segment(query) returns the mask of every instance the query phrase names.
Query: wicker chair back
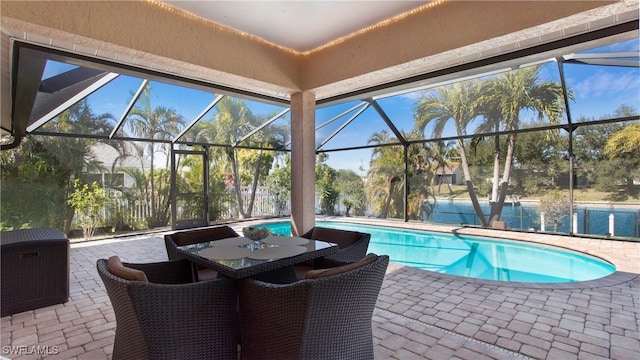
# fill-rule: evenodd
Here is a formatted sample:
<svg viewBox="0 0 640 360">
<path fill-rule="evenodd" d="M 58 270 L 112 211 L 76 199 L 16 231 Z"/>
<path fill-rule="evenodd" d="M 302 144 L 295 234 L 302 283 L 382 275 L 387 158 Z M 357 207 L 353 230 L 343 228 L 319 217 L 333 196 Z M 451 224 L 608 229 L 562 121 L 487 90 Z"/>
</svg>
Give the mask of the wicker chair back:
<svg viewBox="0 0 640 360">
<path fill-rule="evenodd" d="M 171 260 L 175 260 L 181 258 L 175 249 L 177 246 L 181 246 L 216 240 L 233 237 L 237 237 L 240 235 L 230 227 L 225 225 L 221 226 L 217 226 L 199 229 L 179 231 L 174 233 L 165 235 L 164 237 L 168 258 Z"/>
<path fill-rule="evenodd" d="M 242 280 L 239 284 L 239 292 L 242 329 L 242 342 L 241 355 L 243 360 L 264 359 L 313 359 L 317 360 L 356 359 L 369 360 L 374 358 L 372 330 L 372 316 L 389 260 L 388 256 L 382 255 L 372 262 L 352 270 L 330 276 L 298 281 L 294 283 L 282 285 L 267 283 L 251 279 Z"/>
<path fill-rule="evenodd" d="M 192 267 L 188 260 L 183 260 L 143 264 L 122 264 L 128 267 L 144 271 L 150 283 L 125 280 L 110 273 L 107 267 L 107 260 L 101 258 L 97 263 L 97 270 L 103 281 L 113 307 L 116 319 L 116 332 L 112 359 L 203 359 L 207 358 L 224 359 L 237 359 L 238 324 L 237 305 L 237 289 L 234 281 L 224 278 L 200 282 L 192 282 Z"/>
<path fill-rule="evenodd" d="M 301 236 L 305 238 L 336 243 L 339 248 L 339 252 L 336 254 L 331 256 L 331 259 L 342 261 L 357 261 L 363 258 L 367 253 L 371 235 L 367 233 L 345 230 L 320 227 L 315 227 Z"/>
</svg>

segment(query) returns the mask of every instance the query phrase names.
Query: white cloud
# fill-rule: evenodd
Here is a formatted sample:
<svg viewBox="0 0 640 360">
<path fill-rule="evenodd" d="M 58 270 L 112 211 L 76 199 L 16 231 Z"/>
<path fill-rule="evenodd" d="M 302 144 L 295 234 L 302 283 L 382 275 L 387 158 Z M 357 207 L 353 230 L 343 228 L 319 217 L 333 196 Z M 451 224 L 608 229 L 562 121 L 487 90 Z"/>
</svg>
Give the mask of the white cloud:
<svg viewBox="0 0 640 360">
<path fill-rule="evenodd" d="M 574 86 L 575 95 L 579 98 L 585 99 L 595 97 L 611 96 L 626 92 L 633 91 L 637 92 L 640 87 L 640 78 L 633 72 L 627 72 L 621 75 L 602 70 L 598 70 L 590 76 L 584 78 Z"/>
<path fill-rule="evenodd" d="M 422 90 L 423 91 L 416 91 L 405 93 L 397 96 L 404 98 L 405 98 L 412 102 L 417 102 L 423 98 L 426 91 Z"/>
</svg>

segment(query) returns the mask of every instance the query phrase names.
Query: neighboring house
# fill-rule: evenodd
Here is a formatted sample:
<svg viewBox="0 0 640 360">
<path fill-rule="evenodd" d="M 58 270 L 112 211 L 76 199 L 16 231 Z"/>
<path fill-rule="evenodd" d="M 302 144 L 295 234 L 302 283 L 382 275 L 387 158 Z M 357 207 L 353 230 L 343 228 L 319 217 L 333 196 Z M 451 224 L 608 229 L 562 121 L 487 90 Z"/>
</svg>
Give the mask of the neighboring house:
<svg viewBox="0 0 640 360">
<path fill-rule="evenodd" d="M 459 185 L 463 184 L 463 180 L 461 164 L 453 163 L 444 167 L 444 169 L 440 167 L 435 171 L 435 184 L 440 184 Z"/>
<path fill-rule="evenodd" d="M 122 168 L 136 168 L 148 171 L 150 168 L 149 160 L 145 158 L 141 159 L 137 157 L 135 150 L 131 144 L 123 142 L 126 152 L 128 156 L 122 157 L 120 153 L 112 147 L 102 143 L 98 143 L 93 146 L 91 151 L 95 160 L 103 166 L 103 170 L 99 173 L 90 173 L 86 174 L 89 181 L 97 181 L 99 184 L 120 187 L 130 187 L 135 185 L 134 180 L 130 175 L 122 171 Z"/>
</svg>

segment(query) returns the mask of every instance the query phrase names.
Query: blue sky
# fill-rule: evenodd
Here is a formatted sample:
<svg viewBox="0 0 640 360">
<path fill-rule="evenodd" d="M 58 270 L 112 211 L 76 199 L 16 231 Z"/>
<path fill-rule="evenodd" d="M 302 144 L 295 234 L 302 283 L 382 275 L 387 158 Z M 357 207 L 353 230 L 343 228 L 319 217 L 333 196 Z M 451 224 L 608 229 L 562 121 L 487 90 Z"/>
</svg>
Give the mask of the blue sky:
<svg viewBox="0 0 640 360">
<path fill-rule="evenodd" d="M 604 115 L 611 114 L 624 103 L 640 110 L 640 70 L 636 68 L 565 64 L 564 69 L 568 87 L 574 91 L 576 97 L 569 107 L 574 120 L 582 117 L 599 118 Z M 188 125 L 215 98 L 216 94 L 198 90 L 183 88 L 152 81 L 152 107 L 163 106 L 173 109 L 183 116 Z M 110 113 L 119 118 L 133 95 L 140 85 L 142 80 L 128 76 L 121 76 L 89 97 L 91 108 L 95 114 Z M 325 145 L 321 149 L 331 149 L 366 145 L 371 135 L 389 128 L 373 108 L 368 108 Z M 424 91 L 416 91 L 378 100 L 380 105 L 400 130 L 410 132 L 413 127 L 413 112 Z M 372 150 L 359 150 L 342 153 L 334 152 L 329 153 L 328 163 L 335 168 L 350 168 L 359 172 L 358 168 L 362 166 L 367 169 Z M 316 113 L 316 126 L 359 103 L 358 100 L 325 108 L 320 108 Z M 266 117 L 270 114 L 281 111 L 284 107 L 250 101 L 245 101 L 254 114 Z M 609 46 L 596 52 L 639 52 L 639 43 L 637 39 Z M 332 133 L 357 111 L 356 109 L 318 131 L 317 144 Z M 540 74 L 542 78 L 559 82 L 559 76 L 556 62 L 544 64 Z M 73 65 L 50 62 L 45 70 L 44 78 L 69 70 Z M 525 121 L 533 117 L 531 113 L 522 112 L 521 118 Z M 447 128 L 443 136 L 455 136 L 453 128 Z M 208 119 L 213 118 L 214 109 L 203 118 Z"/>
</svg>

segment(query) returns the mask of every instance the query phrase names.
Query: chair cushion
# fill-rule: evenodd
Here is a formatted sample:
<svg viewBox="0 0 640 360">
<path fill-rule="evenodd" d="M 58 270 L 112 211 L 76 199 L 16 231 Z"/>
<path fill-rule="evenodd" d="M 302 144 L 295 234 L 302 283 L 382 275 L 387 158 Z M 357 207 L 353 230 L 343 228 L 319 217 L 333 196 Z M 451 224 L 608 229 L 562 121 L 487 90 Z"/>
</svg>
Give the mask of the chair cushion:
<svg viewBox="0 0 640 360">
<path fill-rule="evenodd" d="M 332 229 L 328 228 L 319 227 L 315 227 L 311 235 L 311 239 L 326 241 L 331 242 L 337 244 L 339 249 L 346 247 L 355 243 L 361 238 L 362 234 L 358 232 L 349 231 Z"/>
<path fill-rule="evenodd" d="M 218 276 L 218 272 L 212 269 L 208 268 L 201 268 L 203 269 L 198 269 L 197 272 L 198 281 L 204 281 L 216 279 Z"/>
<path fill-rule="evenodd" d="M 323 277 L 327 277 L 346 272 L 356 269 L 371 263 L 375 261 L 378 257 L 376 254 L 370 253 L 360 260 L 349 264 L 337 267 L 325 269 L 319 269 L 311 270 L 307 272 L 305 278 L 308 279 L 314 279 Z"/>
<path fill-rule="evenodd" d="M 123 279 L 133 281 L 137 281 L 148 282 L 146 275 L 143 271 L 131 268 L 124 266 L 118 256 L 113 256 L 108 259 L 107 266 L 110 273 Z"/>
</svg>

